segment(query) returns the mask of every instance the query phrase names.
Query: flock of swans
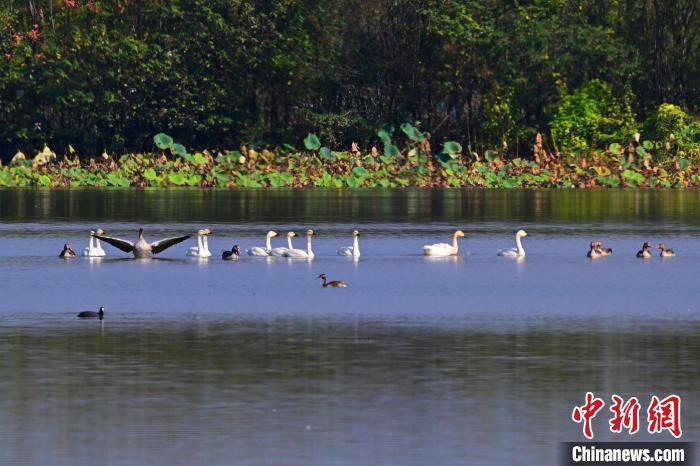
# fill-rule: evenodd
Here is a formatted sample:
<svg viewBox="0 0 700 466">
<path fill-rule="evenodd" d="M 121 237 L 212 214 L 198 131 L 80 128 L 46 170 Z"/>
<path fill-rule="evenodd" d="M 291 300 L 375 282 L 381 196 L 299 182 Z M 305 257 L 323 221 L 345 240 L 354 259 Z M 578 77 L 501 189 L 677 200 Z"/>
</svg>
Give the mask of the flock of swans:
<svg viewBox="0 0 700 466">
<path fill-rule="evenodd" d="M 103 241 L 122 251 L 133 254 L 135 258 L 146 259 L 188 239 L 192 236 L 186 235 L 162 239 L 154 242 L 149 242 L 145 240 L 143 227 L 138 231 L 138 239 L 134 242 L 118 238 L 106 236 L 104 229 L 91 230 L 88 246 L 83 250 L 83 255 L 89 257 L 102 257 L 107 256 L 100 242 Z M 306 245 L 304 249 L 295 248 L 292 241 L 298 234 L 292 231 L 286 234 L 287 247 L 272 247 L 272 239 L 280 235 L 275 230 L 268 231 L 265 237 L 265 245 L 253 247 L 246 250 L 247 255 L 261 257 L 282 257 L 304 259 L 313 259 L 312 241 L 315 231 L 309 228 L 306 232 Z M 465 237 L 464 231 L 458 230 L 453 233 L 451 243 L 437 243 L 423 246 L 422 253 L 427 256 L 450 256 L 457 255 L 459 250 L 458 239 Z M 212 233 L 211 229 L 199 229 L 197 236 L 197 245 L 187 249 L 186 256 L 208 258 L 212 256 L 208 243 L 208 238 Z M 518 230 L 515 235 L 515 247 L 498 250 L 497 256 L 524 257 L 526 253 L 521 240 L 529 234 L 523 230 Z M 336 253 L 340 256 L 360 257 L 359 237 L 361 233 L 356 229 L 352 233 L 353 245 L 339 248 Z M 603 247 L 602 241 L 593 241 L 586 256 L 592 259 L 613 255 L 612 249 Z M 241 248 L 235 243 L 231 250 L 223 251 L 221 258 L 225 260 L 236 260 L 240 258 Z M 645 242 L 635 257 L 647 259 L 653 256 L 651 243 Z M 65 244 L 59 256 L 66 259 L 78 256 L 70 244 Z M 656 246 L 660 251 L 659 257 L 674 257 L 676 252 L 660 243 Z"/>
</svg>

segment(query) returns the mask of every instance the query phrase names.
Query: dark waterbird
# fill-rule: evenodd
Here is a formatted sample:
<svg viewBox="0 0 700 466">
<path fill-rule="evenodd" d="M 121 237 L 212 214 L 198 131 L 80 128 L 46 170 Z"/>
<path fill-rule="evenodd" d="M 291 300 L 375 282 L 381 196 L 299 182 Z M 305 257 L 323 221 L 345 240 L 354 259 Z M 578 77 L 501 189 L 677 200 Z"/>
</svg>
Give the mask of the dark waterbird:
<svg viewBox="0 0 700 466">
<path fill-rule="evenodd" d="M 73 258 L 77 256 L 77 255 L 70 244 L 66 243 L 63 248 L 59 255 L 60 258 Z"/>
<path fill-rule="evenodd" d="M 95 311 L 86 311 L 80 312 L 77 316 L 77 317 L 82 318 L 99 318 L 99 320 L 103 320 L 104 318 L 104 307 L 101 306 L 97 312 Z"/>
<path fill-rule="evenodd" d="M 347 287 L 347 285 L 344 281 L 340 280 L 338 280 L 327 282 L 327 278 L 326 274 L 321 274 L 317 277 L 320 278 L 324 281 L 322 285 L 325 289 L 325 287 L 332 287 L 343 288 Z"/>
<path fill-rule="evenodd" d="M 225 260 L 238 260 L 240 255 L 240 247 L 237 245 L 233 245 L 231 252 L 227 250 L 223 251 L 222 255 L 222 259 Z"/>
<path fill-rule="evenodd" d="M 152 254 L 157 254 L 176 244 L 182 242 L 191 237 L 191 235 L 187 235 L 162 239 L 149 244 L 145 239 L 143 228 L 139 228 L 139 238 L 136 243 L 118 238 L 108 237 L 95 234 L 94 237 L 104 241 L 109 244 L 127 253 L 132 252 L 135 258 L 151 258 Z"/>
</svg>

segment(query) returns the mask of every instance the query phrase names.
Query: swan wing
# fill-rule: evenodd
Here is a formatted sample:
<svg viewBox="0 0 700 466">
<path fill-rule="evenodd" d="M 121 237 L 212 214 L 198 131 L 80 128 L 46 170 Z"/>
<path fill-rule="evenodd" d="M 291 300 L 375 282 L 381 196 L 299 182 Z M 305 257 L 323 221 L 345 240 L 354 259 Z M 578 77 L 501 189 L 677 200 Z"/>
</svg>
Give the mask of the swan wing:
<svg viewBox="0 0 700 466">
<path fill-rule="evenodd" d="M 307 251 L 299 249 L 289 249 L 289 250 L 285 252 L 284 256 L 287 257 L 303 258 L 307 258 L 308 256 Z"/>
<path fill-rule="evenodd" d="M 284 247 L 277 247 L 270 250 L 269 255 L 281 257 L 285 255 L 285 254 L 288 250 L 288 248 Z"/>
<path fill-rule="evenodd" d="M 118 238 L 102 236 L 98 235 L 94 235 L 94 237 L 103 241 L 123 251 L 128 253 L 133 251 L 134 247 L 134 243 L 133 242 Z"/>
<path fill-rule="evenodd" d="M 254 256 L 269 256 L 268 252 L 265 248 L 261 247 L 253 247 L 247 251 L 249 255 Z"/>
<path fill-rule="evenodd" d="M 341 248 L 337 251 L 338 255 L 343 256 L 352 256 L 354 251 L 354 248 L 351 246 L 346 246 L 348 247 L 343 247 Z"/>
<path fill-rule="evenodd" d="M 161 252 L 174 245 L 189 239 L 192 235 L 186 235 L 182 236 L 175 237 L 162 239 L 158 241 L 154 242 L 150 244 L 151 248 L 151 252 L 154 254 Z"/>
<path fill-rule="evenodd" d="M 516 248 L 506 248 L 498 251 L 497 250 L 497 255 L 500 256 L 518 256 L 518 252 Z"/>
<path fill-rule="evenodd" d="M 452 245 L 445 243 L 435 243 L 437 244 L 423 246 L 423 251 L 425 255 L 450 255 L 452 252 Z"/>
</svg>

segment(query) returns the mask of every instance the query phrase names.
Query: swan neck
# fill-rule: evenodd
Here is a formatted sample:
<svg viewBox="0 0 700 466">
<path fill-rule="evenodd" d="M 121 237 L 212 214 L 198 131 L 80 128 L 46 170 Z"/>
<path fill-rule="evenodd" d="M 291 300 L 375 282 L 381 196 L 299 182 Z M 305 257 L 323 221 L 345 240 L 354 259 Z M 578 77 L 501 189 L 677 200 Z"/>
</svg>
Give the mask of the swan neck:
<svg viewBox="0 0 700 466">
<path fill-rule="evenodd" d="M 202 240 L 203 245 L 203 249 L 208 253 L 209 253 L 208 242 L 208 236 L 204 236 Z"/>
<path fill-rule="evenodd" d="M 357 236 L 354 237 L 353 246 L 353 255 L 355 256 L 359 256 L 359 237 Z"/>
<path fill-rule="evenodd" d="M 88 247 L 90 250 L 95 248 L 95 240 L 94 236 L 90 236 L 89 244 Z"/>
<path fill-rule="evenodd" d="M 312 251 L 311 248 L 311 237 L 309 234 L 307 237 L 307 253 L 310 255 Z"/>
<path fill-rule="evenodd" d="M 455 254 L 458 250 L 458 246 L 457 235 L 456 232 L 453 236 L 453 242 L 452 247 Z"/>
<path fill-rule="evenodd" d="M 288 248 L 289 250 L 293 249 L 292 241 L 292 237 L 290 236 L 287 237 L 288 243 Z"/>
<path fill-rule="evenodd" d="M 198 235 L 197 241 L 198 247 L 198 252 L 201 253 L 205 250 L 204 249 L 202 235 Z"/>
<path fill-rule="evenodd" d="M 267 235 L 269 236 L 266 236 L 266 249 L 267 251 L 271 250 L 271 236 Z"/>
<path fill-rule="evenodd" d="M 516 234 L 516 239 L 515 239 L 517 251 L 519 255 L 524 255 L 525 252 L 521 242 L 521 238 L 520 235 Z"/>
</svg>

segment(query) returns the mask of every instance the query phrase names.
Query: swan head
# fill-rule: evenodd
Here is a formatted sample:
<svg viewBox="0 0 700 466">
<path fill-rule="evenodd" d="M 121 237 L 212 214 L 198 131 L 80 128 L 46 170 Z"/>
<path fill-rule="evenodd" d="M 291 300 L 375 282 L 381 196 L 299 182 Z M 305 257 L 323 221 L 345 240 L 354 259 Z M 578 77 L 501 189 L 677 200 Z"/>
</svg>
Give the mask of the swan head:
<svg viewBox="0 0 700 466">
<path fill-rule="evenodd" d="M 310 229 L 308 229 L 306 233 L 307 236 L 311 236 L 315 235 L 315 234 L 314 230 Z"/>
<path fill-rule="evenodd" d="M 352 234 L 354 237 L 358 237 L 360 236 L 360 232 L 357 230 L 353 230 Z"/>
<path fill-rule="evenodd" d="M 101 228 L 99 228 L 96 230 L 96 234 L 99 235 L 103 235 L 107 232 Z"/>
<path fill-rule="evenodd" d="M 288 232 L 287 237 L 290 238 L 296 237 L 298 235 L 295 232 L 291 231 L 292 232 Z"/>
<path fill-rule="evenodd" d="M 211 235 L 213 232 L 209 228 L 205 228 L 207 229 L 200 230 L 202 235 Z"/>
<path fill-rule="evenodd" d="M 96 231 L 90 230 L 90 235 L 93 236 L 96 234 Z"/>
<path fill-rule="evenodd" d="M 455 237 L 464 237 L 465 235 L 463 231 L 461 230 L 457 230 L 454 234 Z"/>
<path fill-rule="evenodd" d="M 274 231 L 270 231 L 267 233 L 267 237 L 270 238 L 278 236 L 278 233 Z"/>
<path fill-rule="evenodd" d="M 516 236 L 520 237 L 524 237 L 528 236 L 528 234 L 524 229 L 523 231 L 522 229 L 517 231 Z"/>
</svg>

